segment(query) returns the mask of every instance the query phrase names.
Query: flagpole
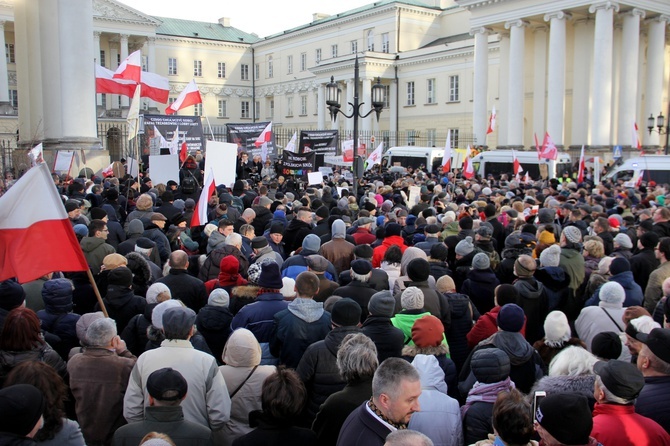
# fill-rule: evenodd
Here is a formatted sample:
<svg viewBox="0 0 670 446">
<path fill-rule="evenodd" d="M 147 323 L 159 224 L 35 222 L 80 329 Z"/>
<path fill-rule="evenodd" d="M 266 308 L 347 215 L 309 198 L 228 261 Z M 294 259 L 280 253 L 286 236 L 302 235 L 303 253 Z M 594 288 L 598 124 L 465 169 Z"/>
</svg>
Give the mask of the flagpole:
<svg viewBox="0 0 670 446">
<path fill-rule="evenodd" d="M 101 296 L 98 288 L 94 279 L 91 271 L 90 268 L 85 271 L 87 271 L 87 275 L 94 291 L 97 300 L 101 310 L 106 318 L 110 317 L 109 316 L 104 303 Z"/>
<path fill-rule="evenodd" d="M 211 125 L 207 115 L 204 116 L 207 122 L 213 142 L 215 140 Z"/>
</svg>

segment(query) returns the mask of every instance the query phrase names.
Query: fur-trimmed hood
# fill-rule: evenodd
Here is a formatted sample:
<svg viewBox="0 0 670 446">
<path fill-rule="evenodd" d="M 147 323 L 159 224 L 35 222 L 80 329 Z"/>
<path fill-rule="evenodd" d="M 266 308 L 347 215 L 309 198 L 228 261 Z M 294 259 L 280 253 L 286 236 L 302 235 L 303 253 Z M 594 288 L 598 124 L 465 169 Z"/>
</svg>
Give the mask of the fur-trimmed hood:
<svg viewBox="0 0 670 446">
<path fill-rule="evenodd" d="M 256 299 L 260 287 L 255 285 L 246 285 L 242 286 L 233 287 L 232 292 L 233 296 L 241 298 L 252 299 Z"/>
<path fill-rule="evenodd" d="M 414 357 L 420 354 L 427 355 L 438 355 L 449 354 L 449 349 L 447 345 L 443 343 L 436 347 L 432 347 L 420 348 L 415 345 L 408 345 L 404 346 L 402 352 L 402 356 L 407 356 Z"/>
<path fill-rule="evenodd" d="M 151 269 L 147 259 L 145 259 L 143 255 L 137 252 L 131 252 L 125 255 L 128 261 L 127 267 L 133 272 L 133 283 L 142 283 L 146 285 L 152 281 Z"/>
</svg>

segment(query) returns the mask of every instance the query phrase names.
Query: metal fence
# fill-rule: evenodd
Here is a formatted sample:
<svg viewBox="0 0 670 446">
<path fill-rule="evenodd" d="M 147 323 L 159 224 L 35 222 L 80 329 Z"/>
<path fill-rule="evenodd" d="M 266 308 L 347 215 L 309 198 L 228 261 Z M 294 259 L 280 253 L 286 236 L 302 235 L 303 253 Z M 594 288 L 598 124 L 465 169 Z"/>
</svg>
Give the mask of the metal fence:
<svg viewBox="0 0 670 446">
<path fill-rule="evenodd" d="M 13 139 L 0 139 L 0 167 L 3 173 L 3 176 L 6 177 L 7 173 L 11 173 L 16 178 L 17 178 L 30 168 L 31 164 L 30 158 L 28 154 L 29 150 L 17 148 L 16 139 L 12 138 Z"/>
</svg>

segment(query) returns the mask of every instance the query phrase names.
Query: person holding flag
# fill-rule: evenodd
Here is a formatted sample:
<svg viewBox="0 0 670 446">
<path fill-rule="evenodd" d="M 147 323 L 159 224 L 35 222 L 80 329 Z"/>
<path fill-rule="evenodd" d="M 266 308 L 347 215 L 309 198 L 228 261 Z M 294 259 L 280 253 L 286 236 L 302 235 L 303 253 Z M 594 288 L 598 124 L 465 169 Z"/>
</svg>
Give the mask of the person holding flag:
<svg viewBox="0 0 670 446">
<path fill-rule="evenodd" d="M 466 154 L 463 165 L 462 174 L 464 178 L 468 179 L 472 179 L 475 175 L 474 169 L 471 158 L 471 149 L 469 144 L 466 151 Z"/>
<path fill-rule="evenodd" d="M 371 170 L 374 165 L 379 164 L 380 164 L 382 156 L 383 150 L 383 142 L 381 142 L 377 147 L 370 155 L 366 161 L 365 166 L 366 164 L 366 171 Z"/>
<path fill-rule="evenodd" d="M 445 146 L 443 157 L 442 166 L 442 172 L 444 175 L 448 174 L 451 170 L 451 161 L 453 153 L 451 145 L 451 131 L 448 131 Z"/>
</svg>

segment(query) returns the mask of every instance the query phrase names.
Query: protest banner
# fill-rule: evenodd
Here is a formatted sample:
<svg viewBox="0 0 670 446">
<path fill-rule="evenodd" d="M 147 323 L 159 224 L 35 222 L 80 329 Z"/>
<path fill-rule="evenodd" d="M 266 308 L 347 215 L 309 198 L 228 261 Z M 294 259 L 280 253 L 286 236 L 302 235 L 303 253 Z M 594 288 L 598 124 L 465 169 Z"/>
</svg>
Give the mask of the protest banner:
<svg viewBox="0 0 670 446">
<path fill-rule="evenodd" d="M 263 133 L 270 123 L 269 120 L 264 122 L 248 123 L 238 123 L 226 124 L 227 143 L 237 144 L 237 153 L 245 151 L 249 154 L 250 161 L 256 155 L 261 156 L 265 146 L 267 150 L 266 156 L 272 161 L 276 160 L 278 155 L 275 140 L 274 132 L 273 131 L 266 145 L 257 145 L 256 143 L 261 133 Z"/>
<path fill-rule="evenodd" d="M 201 119 L 199 116 L 157 115 L 143 115 L 143 125 L 144 137 L 142 138 L 145 149 L 149 148 L 149 155 L 170 154 L 169 145 L 174 138 L 174 133 L 179 130 L 178 140 L 180 146 L 185 141 L 187 145 L 187 151 L 190 153 L 200 150 L 204 152 L 205 144 Z"/>
<path fill-rule="evenodd" d="M 306 180 L 309 173 L 315 171 L 315 161 L 316 153 L 312 152 L 301 154 L 297 154 L 290 152 L 283 152 L 282 157 L 282 166 L 281 175 L 293 175 L 297 177 L 301 177 Z"/>
</svg>

